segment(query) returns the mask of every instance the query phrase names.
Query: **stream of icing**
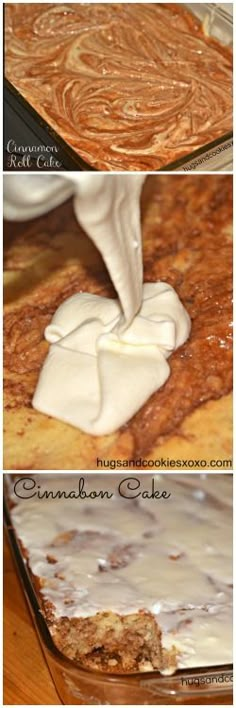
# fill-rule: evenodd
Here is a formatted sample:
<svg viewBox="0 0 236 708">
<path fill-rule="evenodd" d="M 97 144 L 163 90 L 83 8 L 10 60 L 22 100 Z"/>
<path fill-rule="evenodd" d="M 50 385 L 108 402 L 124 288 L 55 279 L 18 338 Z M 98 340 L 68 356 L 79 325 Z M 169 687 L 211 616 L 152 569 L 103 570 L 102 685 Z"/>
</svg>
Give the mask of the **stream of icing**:
<svg viewBox="0 0 236 708">
<path fill-rule="evenodd" d="M 173 288 L 164 282 L 143 284 L 141 229 L 140 220 L 140 195 L 145 177 L 141 175 L 81 175 L 35 178 L 33 189 L 32 177 L 6 177 L 5 214 L 7 218 L 21 219 L 32 218 L 50 210 L 74 194 L 74 207 L 77 219 L 100 251 L 118 295 L 117 301 L 85 292 L 74 295 L 61 304 L 45 331 L 45 336 L 51 347 L 42 368 L 33 400 L 33 406 L 40 411 L 76 426 L 88 433 L 98 435 L 112 433 L 129 420 L 153 393 L 164 384 L 171 371 L 167 361 L 168 356 L 187 339 L 190 329 L 189 317 Z"/>
</svg>

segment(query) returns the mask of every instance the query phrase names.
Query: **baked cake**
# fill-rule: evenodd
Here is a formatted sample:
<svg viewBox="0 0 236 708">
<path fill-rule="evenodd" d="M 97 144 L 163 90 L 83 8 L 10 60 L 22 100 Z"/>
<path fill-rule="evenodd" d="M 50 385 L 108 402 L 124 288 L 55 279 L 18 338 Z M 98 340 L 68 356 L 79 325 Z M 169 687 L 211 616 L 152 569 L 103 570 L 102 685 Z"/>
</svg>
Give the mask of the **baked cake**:
<svg viewBox="0 0 236 708">
<path fill-rule="evenodd" d="M 213 475 L 144 475 L 126 478 L 112 474 L 86 475 L 85 479 L 76 475 L 15 475 L 10 480 L 10 491 L 12 523 L 22 547 L 40 603 L 41 608 L 56 646 L 69 658 L 88 668 L 117 672 L 147 671 L 157 669 L 165 673 L 172 673 L 178 668 L 186 668 L 223 665 L 232 662 L 231 634 L 232 630 L 232 476 L 223 474 Z"/>
<path fill-rule="evenodd" d="M 156 170 L 223 136 L 232 130 L 232 50 L 210 37 L 204 31 L 200 21 L 181 3 L 7 3 L 5 18 L 5 68 L 7 78 L 34 109 L 61 138 L 90 165 L 100 170 Z"/>
<path fill-rule="evenodd" d="M 192 320 L 190 339 L 170 357 L 171 376 L 164 386 L 156 392 L 131 420 L 114 434 L 96 438 L 57 420 L 41 414 L 32 408 L 32 399 L 39 373 L 48 350 L 43 333 L 57 307 L 67 298 L 77 292 L 85 292 L 114 297 L 115 293 L 100 255 L 77 223 L 70 200 L 46 215 L 24 223 L 6 222 L 5 227 L 5 447 L 4 469 L 92 469 L 119 465 L 147 470 L 147 464 L 168 468 L 172 466 L 195 469 L 201 460 L 202 467 L 231 469 L 232 424 L 231 420 L 232 356 L 231 346 L 232 324 L 232 177 L 225 175 L 178 175 L 174 176 L 161 175 L 147 178 L 142 195 L 142 217 L 144 282 L 164 281 L 173 286 Z"/>
</svg>

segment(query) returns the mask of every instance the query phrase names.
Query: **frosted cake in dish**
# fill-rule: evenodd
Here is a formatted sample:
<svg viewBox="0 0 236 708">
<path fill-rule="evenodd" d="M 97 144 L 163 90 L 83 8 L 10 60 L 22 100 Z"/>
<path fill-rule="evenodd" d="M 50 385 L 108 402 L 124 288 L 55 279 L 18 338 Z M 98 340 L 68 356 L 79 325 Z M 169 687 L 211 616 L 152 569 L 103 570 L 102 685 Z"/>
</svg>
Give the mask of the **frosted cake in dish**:
<svg viewBox="0 0 236 708">
<path fill-rule="evenodd" d="M 232 659 L 231 639 L 232 621 L 232 528 L 232 475 L 136 475 L 125 477 L 114 475 L 87 475 L 85 479 L 75 475 L 36 475 L 15 475 L 10 481 L 10 491 L 12 523 L 22 547 L 50 632 L 57 647 L 67 656 L 85 667 L 114 672 L 128 672 L 158 669 L 162 672 L 174 672 L 177 668 L 215 666 L 230 663 Z"/>
</svg>

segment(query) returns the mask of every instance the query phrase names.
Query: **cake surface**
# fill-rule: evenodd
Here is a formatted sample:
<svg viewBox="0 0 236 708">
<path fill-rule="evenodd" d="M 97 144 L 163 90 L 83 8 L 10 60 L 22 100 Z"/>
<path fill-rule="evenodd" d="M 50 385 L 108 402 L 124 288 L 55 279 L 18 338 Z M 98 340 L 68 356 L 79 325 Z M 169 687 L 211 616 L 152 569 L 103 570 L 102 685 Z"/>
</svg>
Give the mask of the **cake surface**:
<svg viewBox="0 0 236 708">
<path fill-rule="evenodd" d="M 129 423 L 114 434 L 97 438 L 33 410 L 31 403 L 39 372 L 48 350 L 43 333 L 57 307 L 68 297 L 78 292 L 89 292 L 115 298 L 115 293 L 100 255 L 78 225 L 70 201 L 42 217 L 23 223 L 6 222 L 5 229 L 5 444 L 4 469 L 102 469 L 102 465 L 115 468 L 117 463 L 132 468 L 147 468 L 147 461 L 164 460 L 165 468 L 170 468 L 173 458 L 181 468 L 183 460 L 190 460 L 191 470 L 196 467 L 194 460 L 203 460 L 203 466 L 231 469 L 232 424 L 231 420 L 232 358 L 231 344 L 232 332 L 232 178 L 224 175 L 185 175 L 172 177 L 164 175 L 147 178 L 142 195 L 142 220 L 144 282 L 166 281 L 174 287 L 192 320 L 191 339 L 170 357 L 171 376 L 165 385 L 155 393 Z"/>
<path fill-rule="evenodd" d="M 66 656 L 88 668 L 119 672 L 158 670 L 171 673 L 177 668 L 215 666 L 230 663 L 232 659 L 231 635 L 232 627 L 232 475 L 167 474 L 154 476 L 144 475 L 125 477 L 112 474 L 80 475 L 15 475 L 10 480 L 10 491 L 12 523 L 24 551 L 41 606 L 55 644 Z"/>
<path fill-rule="evenodd" d="M 88 164 L 100 170 L 156 170 L 223 136 L 232 130 L 232 50 L 206 35 L 198 19 L 181 3 L 70 3 L 59 5 L 55 3 L 10 3 L 6 5 L 5 25 L 6 57 L 5 65 L 7 78 L 37 112 Z"/>
</svg>

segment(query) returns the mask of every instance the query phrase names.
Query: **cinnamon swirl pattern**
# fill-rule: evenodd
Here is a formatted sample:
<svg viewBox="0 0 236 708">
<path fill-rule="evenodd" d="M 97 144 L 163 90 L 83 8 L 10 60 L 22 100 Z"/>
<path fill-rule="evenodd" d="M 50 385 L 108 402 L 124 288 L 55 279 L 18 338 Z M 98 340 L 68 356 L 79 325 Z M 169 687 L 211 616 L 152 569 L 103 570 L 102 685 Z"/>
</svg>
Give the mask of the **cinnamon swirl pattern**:
<svg viewBox="0 0 236 708">
<path fill-rule="evenodd" d="M 198 20 L 182 4 L 148 4 L 96 4 L 14 3 L 6 6 L 6 75 L 23 96 L 59 135 L 90 165 L 102 170 L 150 170 L 157 169 L 191 152 L 230 131 L 232 126 L 232 59 L 231 50 L 222 46 L 216 41 L 205 36 Z"/>
</svg>

